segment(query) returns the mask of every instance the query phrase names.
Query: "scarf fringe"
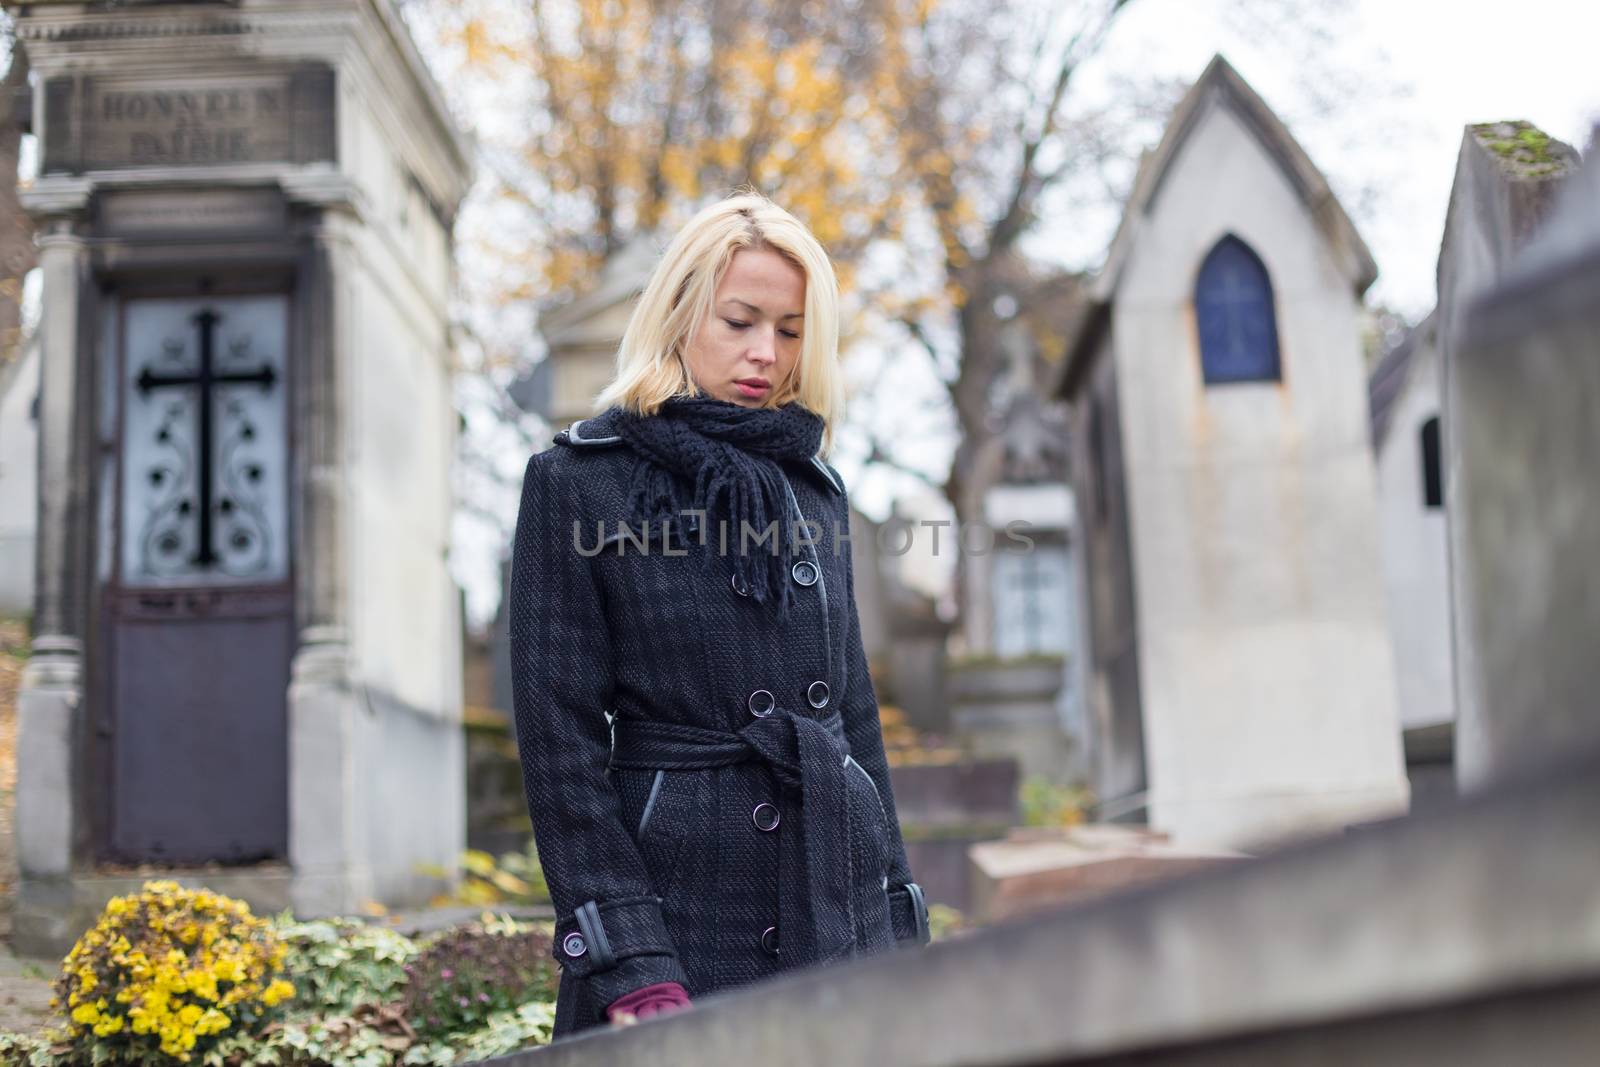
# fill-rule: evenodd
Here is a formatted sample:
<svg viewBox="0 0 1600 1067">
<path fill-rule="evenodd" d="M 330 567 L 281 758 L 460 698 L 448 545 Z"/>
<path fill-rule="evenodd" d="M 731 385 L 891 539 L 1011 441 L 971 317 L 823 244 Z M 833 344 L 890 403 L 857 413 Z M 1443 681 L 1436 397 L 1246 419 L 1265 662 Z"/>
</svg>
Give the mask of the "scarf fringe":
<svg viewBox="0 0 1600 1067">
<path fill-rule="evenodd" d="M 700 397 L 668 400 L 656 417 L 641 417 L 622 411 L 617 430 L 633 447 L 637 457 L 628 488 L 628 510 L 634 522 L 676 520 L 686 508 L 703 512 L 704 568 L 708 574 L 717 569 L 712 561 L 722 556 L 722 524 L 726 523 L 728 574 L 737 575 L 758 603 L 771 607 L 780 621 L 787 618 L 791 598 L 788 577 L 792 563 L 799 556 L 778 457 L 807 461 L 820 445 L 822 419 L 797 403 L 774 409 L 749 409 L 724 401 Z M 681 500 L 674 474 L 693 479 L 690 500 Z M 776 552 L 771 538 L 758 541 L 776 521 Z M 754 535 L 740 552 L 745 521 Z"/>
</svg>

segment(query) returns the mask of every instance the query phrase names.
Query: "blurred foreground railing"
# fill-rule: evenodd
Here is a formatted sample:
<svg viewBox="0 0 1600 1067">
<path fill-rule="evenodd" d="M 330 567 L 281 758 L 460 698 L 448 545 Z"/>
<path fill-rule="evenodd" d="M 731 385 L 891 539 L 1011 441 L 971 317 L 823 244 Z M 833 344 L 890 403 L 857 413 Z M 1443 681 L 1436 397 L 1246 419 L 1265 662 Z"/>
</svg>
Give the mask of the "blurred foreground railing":
<svg viewBox="0 0 1600 1067">
<path fill-rule="evenodd" d="M 1600 1045 L 1600 751 L 1506 784 L 1427 817 L 1399 820 L 1116 898 L 1005 924 L 960 939 L 842 967 L 818 969 L 701 1002 L 695 1010 L 631 1027 L 595 1032 L 493 1063 L 543 1067 L 816 1065 L 855 1067 L 1070 1063 L 1219 1064 L 1593 1065 Z"/>
</svg>

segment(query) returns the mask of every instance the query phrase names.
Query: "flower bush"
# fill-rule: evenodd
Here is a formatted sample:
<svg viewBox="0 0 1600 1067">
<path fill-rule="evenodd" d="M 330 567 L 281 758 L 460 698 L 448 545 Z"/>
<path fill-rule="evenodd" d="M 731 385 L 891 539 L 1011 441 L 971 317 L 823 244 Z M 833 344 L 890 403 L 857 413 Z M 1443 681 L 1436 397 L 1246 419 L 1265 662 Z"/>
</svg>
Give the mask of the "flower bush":
<svg viewBox="0 0 1600 1067">
<path fill-rule="evenodd" d="M 491 1016 L 533 1000 L 553 1001 L 560 976 L 550 952 L 552 932 L 547 926 L 514 924 L 492 931 L 478 924 L 463 925 L 436 939 L 406 967 L 410 979 L 404 997 L 406 1021 L 425 1039 L 473 1029 L 484 1025 Z"/>
<path fill-rule="evenodd" d="M 172 881 L 151 881 L 138 893 L 109 900 L 95 926 L 81 936 L 64 961 L 51 1006 L 66 1012 L 65 1040 L 95 1064 L 109 1059 L 128 1064 L 186 1063 L 215 1044 L 219 1034 L 256 1032 L 277 1013 L 280 1005 L 295 993 L 295 986 L 281 975 L 289 947 L 277 936 L 271 923 L 253 915 L 247 904 L 203 889 L 189 890 Z"/>
<path fill-rule="evenodd" d="M 168 881 L 147 883 L 140 894 L 113 900 L 65 959 L 54 1006 L 65 1015 L 65 1024 L 36 1035 L 0 1033 L 0 1065 L 31 1067 L 171 1066 L 188 1063 L 201 1067 L 445 1067 L 487 1059 L 550 1042 L 558 971 L 548 952 L 554 928 L 485 912 L 478 921 L 414 940 L 391 929 L 345 918 L 297 922 L 288 910 L 270 919 L 255 918 L 244 903 Z"/>
<path fill-rule="evenodd" d="M 297 921 L 286 912 L 275 920 L 279 935 L 290 947 L 285 973 L 297 991 L 288 1008 L 293 1015 L 304 1012 L 327 1015 L 348 1014 L 364 1003 L 382 1003 L 398 998 L 408 983 L 407 964 L 419 952 L 416 944 L 399 932 L 348 918 Z"/>
</svg>

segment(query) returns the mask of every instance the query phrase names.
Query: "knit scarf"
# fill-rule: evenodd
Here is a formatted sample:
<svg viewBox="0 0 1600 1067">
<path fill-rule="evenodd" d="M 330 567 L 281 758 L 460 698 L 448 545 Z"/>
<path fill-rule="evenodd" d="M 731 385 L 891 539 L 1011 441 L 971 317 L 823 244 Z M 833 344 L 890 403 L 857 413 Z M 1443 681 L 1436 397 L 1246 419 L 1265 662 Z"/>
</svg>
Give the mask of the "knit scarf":
<svg viewBox="0 0 1600 1067">
<path fill-rule="evenodd" d="M 713 559 L 723 555 L 719 523 L 725 523 L 726 554 L 736 583 L 758 602 L 774 609 L 779 620 L 787 616 L 790 566 L 797 557 L 795 520 L 788 510 L 785 480 L 776 460 L 808 461 L 817 451 L 824 427 L 823 418 L 796 402 L 775 408 L 750 408 L 701 394 L 667 399 L 653 416 L 644 416 L 619 408 L 616 429 L 637 455 L 628 490 L 628 506 L 633 522 L 656 525 L 686 509 L 701 509 L 706 566 L 714 570 Z M 690 499 L 681 501 L 672 473 L 693 482 Z M 777 522 L 776 553 L 771 538 L 758 541 L 772 522 Z M 753 535 L 742 537 L 747 522 Z"/>
</svg>

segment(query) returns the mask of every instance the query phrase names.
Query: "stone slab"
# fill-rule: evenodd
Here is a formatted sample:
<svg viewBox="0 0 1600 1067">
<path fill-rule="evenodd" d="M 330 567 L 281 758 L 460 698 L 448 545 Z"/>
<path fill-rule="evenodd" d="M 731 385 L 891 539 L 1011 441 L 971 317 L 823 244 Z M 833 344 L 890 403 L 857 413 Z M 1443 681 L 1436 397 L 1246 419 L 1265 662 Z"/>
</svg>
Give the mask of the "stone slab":
<svg viewBox="0 0 1600 1067">
<path fill-rule="evenodd" d="M 668 1064 L 861 1067 L 942 1067 L 1056 1063 L 1249 1063 L 1447 1065 L 1591 1063 L 1600 1024 L 1600 851 L 1592 847 L 1600 810 L 1600 752 L 1588 752 L 1568 764 L 1470 798 L 1432 817 L 1406 819 L 1032 919 L 1011 921 L 917 950 L 793 974 L 744 991 L 702 999 L 694 1010 L 611 1031 L 601 1031 L 491 1062 L 506 1067 L 664 1067 Z M 1251 1041 L 1277 1041 L 1276 1058 L 1200 1058 L 1203 1052 Z M 1502 1059 L 1507 1046 L 1485 1030 L 1514 1035 L 1517 1055 Z M 1345 1053 L 1341 1060 L 1316 1051 L 1325 1045 Z"/>
<path fill-rule="evenodd" d="M 1172 845 L 1167 836 L 1138 827 L 1117 825 L 1089 825 L 1058 830 L 1016 829 L 1003 840 L 976 844 L 969 849 L 974 917 L 982 923 L 1034 913 L 1069 903 L 1076 903 L 1247 858 L 1240 852 L 1185 849 Z"/>
</svg>

